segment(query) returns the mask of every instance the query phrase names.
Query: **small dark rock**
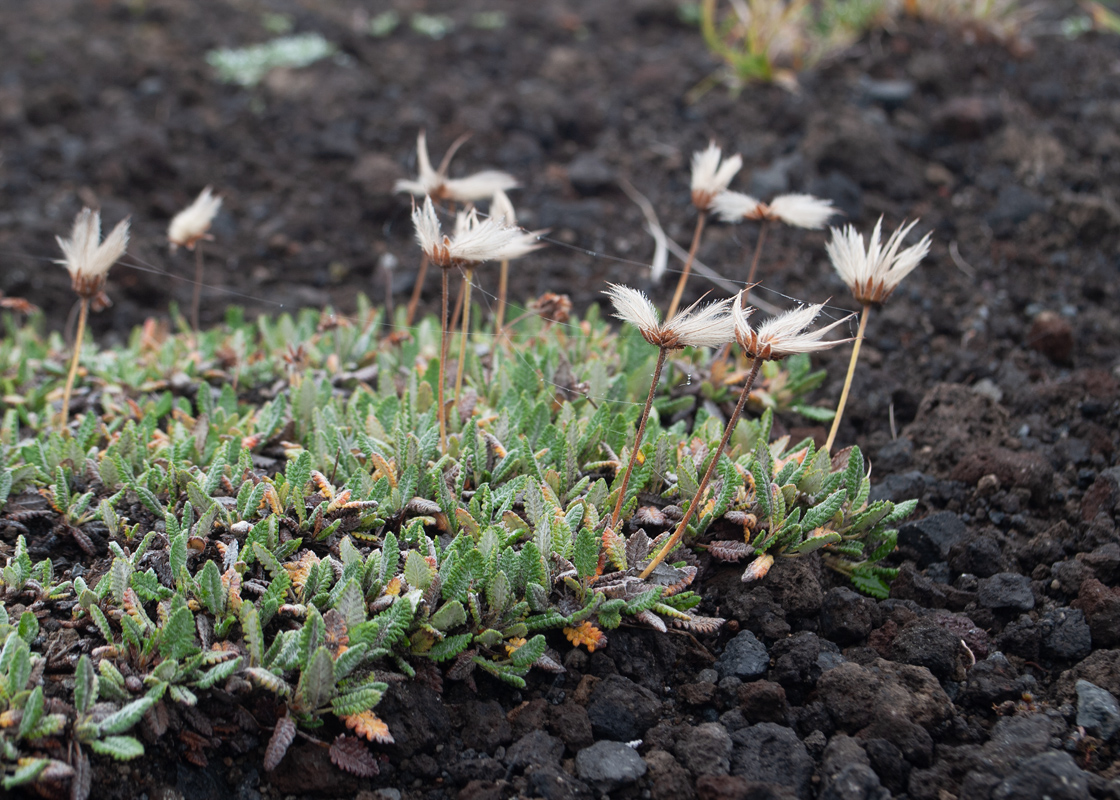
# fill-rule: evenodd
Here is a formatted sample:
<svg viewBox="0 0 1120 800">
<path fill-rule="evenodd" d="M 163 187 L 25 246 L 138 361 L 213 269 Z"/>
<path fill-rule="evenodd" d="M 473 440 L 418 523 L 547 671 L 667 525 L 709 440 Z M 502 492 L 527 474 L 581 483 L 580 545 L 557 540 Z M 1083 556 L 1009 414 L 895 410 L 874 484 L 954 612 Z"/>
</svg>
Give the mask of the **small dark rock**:
<svg viewBox="0 0 1120 800">
<path fill-rule="evenodd" d="M 978 585 L 978 599 L 981 606 L 993 609 L 1027 611 L 1034 607 L 1035 601 L 1029 578 L 1020 574 L 1003 572 L 981 580 Z"/>
<path fill-rule="evenodd" d="M 1082 679 L 1077 681 L 1076 686 L 1078 701 L 1076 723 L 1084 728 L 1090 733 L 1105 741 L 1110 740 L 1120 729 L 1120 704 L 1114 695 L 1088 681 Z"/>
<path fill-rule="evenodd" d="M 914 768 L 925 768 L 933 764 L 934 744 L 931 734 L 923 727 L 902 717 L 886 715 L 878 718 L 869 726 L 858 733 L 858 738 L 862 740 L 884 740 L 897 747 L 905 761 Z"/>
<path fill-rule="evenodd" d="M 732 738 L 720 723 L 704 723 L 693 728 L 689 726 L 682 730 L 674 745 L 673 752 L 679 762 L 695 776 L 710 774 L 715 775 L 729 773 L 733 747 Z"/>
<path fill-rule="evenodd" d="M 1007 236 L 1014 232 L 1016 226 L 1030 218 L 1032 214 L 1045 212 L 1048 207 L 1047 200 L 1033 192 L 1016 185 L 1010 184 L 1002 187 L 993 206 L 983 218 L 998 236 Z"/>
<path fill-rule="evenodd" d="M 824 789 L 819 796 L 820 800 L 890 800 L 891 792 L 882 786 L 878 777 L 871 767 L 864 764 L 850 764 L 845 767 L 833 778 L 826 783 Z"/>
<path fill-rule="evenodd" d="M 616 181 L 615 171 L 599 156 L 593 153 L 582 153 L 575 157 L 568 167 L 568 178 L 573 187 L 580 195 L 587 196 L 596 195 L 613 188 Z"/>
<path fill-rule="evenodd" d="M 811 781 L 814 763 L 798 736 L 791 729 L 771 723 L 761 723 L 733 733 L 732 740 L 735 744 L 732 760 L 731 773 L 752 780 L 779 784 L 791 788 L 802 800 L 807 800 L 811 793 Z"/>
<path fill-rule="evenodd" d="M 911 470 L 906 472 L 889 474 L 884 478 L 873 484 L 869 498 L 870 502 L 875 502 L 881 500 L 889 500 L 896 501 L 908 499 L 920 499 L 923 495 L 927 485 L 930 481 L 925 474 L 917 470 Z"/>
<path fill-rule="evenodd" d="M 829 590 L 824 596 L 820 613 L 821 634 L 843 647 L 864 641 L 874 626 L 878 610 L 875 601 L 846 587 L 836 587 Z"/>
<path fill-rule="evenodd" d="M 694 797 L 693 780 L 688 771 L 667 751 L 654 748 L 643 757 L 648 769 L 646 782 L 649 786 L 651 800 L 687 800 Z"/>
<path fill-rule="evenodd" d="M 1081 507 L 1081 519 L 1087 522 L 1095 519 L 1099 513 L 1110 513 L 1120 506 L 1120 467 L 1112 467 L 1101 472 L 1082 498 Z"/>
<path fill-rule="evenodd" d="M 507 768 L 497 759 L 485 756 L 481 758 L 467 758 L 461 759 L 446 766 L 447 771 L 451 778 L 456 784 L 465 785 L 475 781 L 490 783 L 504 777 Z"/>
<path fill-rule="evenodd" d="M 899 549 L 913 552 L 919 567 L 925 567 L 934 562 L 946 560 L 951 546 L 964 537 L 967 531 L 959 516 L 949 511 L 942 511 L 916 521 L 907 523 L 899 529 L 898 540 Z"/>
<path fill-rule="evenodd" d="M 874 460 L 874 465 L 877 472 L 881 471 L 889 473 L 893 473 L 905 470 L 913 464 L 913 442 L 907 438 L 899 438 L 889 442 L 878 450 Z M 906 499 L 900 495 L 898 499 Z"/>
<path fill-rule="evenodd" d="M 970 539 L 955 543 L 950 549 L 948 556 L 948 565 L 957 573 L 970 573 L 982 577 L 988 577 L 1003 570 L 1002 551 L 999 543 L 993 536 L 980 535 Z"/>
<path fill-rule="evenodd" d="M 551 766 L 530 768 L 526 773 L 528 781 L 528 792 L 530 796 L 543 798 L 543 800 L 591 800 L 593 793 L 587 785 L 561 769 Z"/>
<path fill-rule="evenodd" d="M 814 633 L 803 631 L 788 638 L 776 642 L 772 648 L 772 655 L 774 662 L 772 677 L 787 689 L 812 687 L 824 672 L 824 665 L 829 663 L 827 658 L 822 665 L 821 653 L 830 651 L 834 655 L 839 655 L 839 649 L 835 644 L 821 639 Z"/>
<path fill-rule="evenodd" d="M 786 720 L 787 711 L 785 690 L 780 684 L 765 680 L 761 680 L 743 684 L 737 691 L 743 717 L 750 722 L 773 722 L 780 723 Z"/>
<path fill-rule="evenodd" d="M 1027 345 L 1047 357 L 1052 362 L 1059 365 L 1069 365 L 1072 361 L 1072 356 L 1074 349 L 1074 337 L 1073 328 L 1069 320 L 1054 311 L 1044 310 L 1035 316 L 1027 334 Z"/>
<path fill-rule="evenodd" d="M 947 100 L 933 112 L 934 125 L 935 129 L 956 139 L 967 140 L 980 138 L 999 128 L 1003 121 L 1003 115 L 998 100 L 992 98 L 959 96 Z"/>
<path fill-rule="evenodd" d="M 1014 773 L 993 789 L 991 796 L 992 800 L 1083 800 L 1088 797 L 1088 781 L 1086 773 L 1078 768 L 1070 754 L 1065 752 L 1050 751 L 1034 756 L 1016 765 Z"/>
<path fill-rule="evenodd" d="M 884 787 L 894 794 L 900 794 L 905 791 L 911 770 L 911 766 L 905 759 L 900 749 L 890 741 L 880 738 L 864 741 L 863 746 L 870 762 L 870 766 L 874 769 Z"/>
<path fill-rule="evenodd" d="M 928 618 L 920 618 L 909 623 L 902 628 L 892 642 L 890 650 L 892 660 L 908 664 L 925 667 L 940 680 L 952 679 L 961 680 L 964 676 L 961 660 L 962 651 L 960 638 Z"/>
<path fill-rule="evenodd" d="M 1084 613 L 1089 625 L 1093 644 L 1097 647 L 1113 647 L 1120 643 L 1120 589 L 1111 589 L 1093 577 L 1082 582 L 1077 599 L 1071 603 L 1071 607 L 1081 609 Z"/>
<path fill-rule="evenodd" d="M 901 716 L 921 725 L 931 725 L 951 715 L 951 703 L 933 675 L 924 667 L 899 664 L 882 659 L 878 659 L 868 666 L 846 663 L 822 675 L 817 684 L 818 695 L 840 729 L 854 732 L 869 725 L 878 717 L 886 713 Z"/>
<path fill-rule="evenodd" d="M 550 765 L 558 766 L 564 753 L 564 742 L 540 729 L 529 733 L 517 740 L 507 749 L 505 761 L 513 770 L 520 770 L 532 765 Z"/>
<path fill-rule="evenodd" d="M 578 777 L 603 793 L 635 782 L 648 772 L 646 764 L 634 749 L 621 742 L 602 740 L 580 751 L 575 758 L 575 765 Z"/>
<path fill-rule="evenodd" d="M 500 746 L 509 744 L 512 740 L 512 731 L 504 710 L 497 701 L 470 701 L 459 708 L 456 715 L 462 722 L 462 739 L 465 747 L 484 753 L 492 753 Z"/>
<path fill-rule="evenodd" d="M 1001 652 L 995 652 L 976 664 L 968 673 L 967 681 L 962 697 L 963 704 L 981 708 L 988 708 L 1003 701 L 1018 699 L 1029 686 L 1029 682 L 1025 681 L 1018 671 Z"/>
<path fill-rule="evenodd" d="M 626 678 L 618 675 L 611 675 L 599 682 L 592 691 L 587 711 L 593 732 L 597 736 L 624 742 L 641 738 L 645 731 L 655 723 L 661 710 L 661 703 L 654 693 Z"/>
<path fill-rule="evenodd" d="M 742 630 L 727 644 L 715 667 L 721 678 L 733 676 L 745 681 L 753 680 L 765 675 L 770 663 L 770 657 L 764 644 L 749 630 Z"/>
<path fill-rule="evenodd" d="M 581 705 L 573 701 L 568 701 L 550 708 L 548 719 L 548 728 L 551 733 L 564 741 L 570 753 L 575 753 L 593 743 L 594 739 L 593 729 L 586 709 Z"/>
<path fill-rule="evenodd" d="M 1035 503 L 1047 499 L 1053 487 L 1053 468 L 1048 460 L 1039 452 L 1021 450 L 1017 451 L 999 447 L 986 447 L 965 455 L 951 471 L 949 478 L 969 484 L 977 484 L 984 476 L 995 474 L 1004 487 L 1026 487 Z M 1005 509 L 1014 514 L 1018 509 Z"/>
<path fill-rule="evenodd" d="M 912 96 L 916 89 L 915 83 L 909 80 L 902 79 L 896 80 L 882 80 L 861 76 L 860 87 L 869 100 L 880 105 L 889 110 L 896 109 L 902 105 Z"/>
<path fill-rule="evenodd" d="M 798 796 L 793 790 L 780 784 L 748 780 L 738 776 L 701 776 L 696 782 L 697 800 L 797 800 Z"/>
<path fill-rule="evenodd" d="M 1081 609 L 1060 608 L 1048 611 L 1039 620 L 1044 650 L 1052 657 L 1069 661 L 1078 661 L 1087 656 L 1092 648 L 1092 640 L 1089 626 Z"/>
</svg>

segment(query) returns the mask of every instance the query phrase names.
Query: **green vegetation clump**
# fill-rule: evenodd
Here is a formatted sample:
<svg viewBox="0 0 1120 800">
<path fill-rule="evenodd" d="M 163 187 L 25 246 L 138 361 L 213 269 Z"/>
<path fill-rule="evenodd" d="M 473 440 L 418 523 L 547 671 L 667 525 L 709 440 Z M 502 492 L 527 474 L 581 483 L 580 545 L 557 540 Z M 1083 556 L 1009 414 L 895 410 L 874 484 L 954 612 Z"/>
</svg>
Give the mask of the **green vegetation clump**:
<svg viewBox="0 0 1120 800">
<path fill-rule="evenodd" d="M 215 330 L 170 334 L 151 321 L 119 348 L 84 351 L 73 426 L 61 431 L 47 425 L 65 373 L 63 341 L 39 333 L 40 319 L 10 329 L 0 345 L 0 390 L 7 406 L 0 429 L 0 526 L 11 545 L 0 578 L 0 766 L 4 786 L 88 781 L 87 751 L 127 760 L 145 751 L 131 728 L 171 707 L 196 709 L 208 692 L 274 716 L 265 767 L 276 767 L 296 735 L 323 738 L 340 768 L 375 775 L 378 763 L 364 741 L 391 743 L 392 733 L 373 711 L 394 680 L 443 667 L 443 678 L 471 681 L 484 674 L 521 688 L 529 670 L 563 671 L 557 648 L 566 640 L 594 650 L 622 623 L 713 633 L 724 621 L 698 613 L 702 598 L 689 588 L 698 570 L 693 551 L 682 546 L 644 580 L 638 576 L 686 510 L 724 426 L 696 400 L 719 390 L 656 397 L 631 481 L 621 484 L 656 354 L 636 331 L 612 332 L 595 309 L 566 325 L 525 319 L 515 335 L 485 338 L 486 346 L 465 349 L 467 388 L 449 415 L 447 450 L 441 454 L 436 404 L 440 326 L 427 318 L 404 337 L 381 338 L 386 320 L 363 299 L 352 321 L 310 311 L 247 322 L 235 308 Z M 894 547 L 894 525 L 914 504 L 868 503 L 869 481 L 857 447 L 831 458 L 811 443 L 771 437 L 772 409 L 737 428 L 685 538 L 725 560 L 795 556 L 815 551 L 864 591 L 884 597 L 893 571 L 878 564 Z M 71 679 L 43 682 L 60 620 L 81 637 Z M 670 388 L 704 374 L 710 353 L 686 349 L 667 363 Z M 83 570 L 33 559 L 27 544 L 49 532 Z M 606 524 L 622 490 L 622 528 Z M 813 382 L 805 363 L 791 381 Z"/>
</svg>

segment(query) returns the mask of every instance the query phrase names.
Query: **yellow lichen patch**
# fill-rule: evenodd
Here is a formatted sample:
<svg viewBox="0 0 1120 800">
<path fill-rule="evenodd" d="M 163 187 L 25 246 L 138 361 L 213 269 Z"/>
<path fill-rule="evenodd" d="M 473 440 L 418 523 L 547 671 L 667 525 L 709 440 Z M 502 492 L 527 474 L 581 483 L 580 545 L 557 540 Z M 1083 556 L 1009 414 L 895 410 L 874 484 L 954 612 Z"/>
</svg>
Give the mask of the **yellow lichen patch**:
<svg viewBox="0 0 1120 800">
<path fill-rule="evenodd" d="M 368 740 L 386 744 L 394 743 L 394 739 L 390 733 L 387 724 L 378 717 L 372 711 L 368 710 L 358 714 L 343 716 L 342 719 L 347 727 L 354 731 L 358 735 Z"/>
<path fill-rule="evenodd" d="M 563 633 L 573 646 L 585 645 L 590 653 L 594 652 L 597 647 L 603 647 L 606 643 L 606 636 L 594 625 L 586 620 L 575 627 L 564 627 Z"/>
<path fill-rule="evenodd" d="M 515 637 L 508 640 L 505 644 L 505 648 L 508 656 L 512 657 L 517 650 L 527 642 L 526 638 Z"/>
</svg>

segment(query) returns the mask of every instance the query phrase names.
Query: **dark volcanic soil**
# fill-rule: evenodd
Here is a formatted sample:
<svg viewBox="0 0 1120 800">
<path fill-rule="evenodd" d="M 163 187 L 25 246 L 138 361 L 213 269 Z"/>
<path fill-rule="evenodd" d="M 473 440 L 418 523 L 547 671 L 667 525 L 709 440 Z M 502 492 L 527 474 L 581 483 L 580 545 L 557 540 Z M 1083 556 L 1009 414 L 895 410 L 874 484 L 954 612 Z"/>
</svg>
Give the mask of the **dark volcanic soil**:
<svg viewBox="0 0 1120 800">
<path fill-rule="evenodd" d="M 93 321 L 102 339 L 190 297 L 188 256 L 169 257 L 163 236 L 170 216 L 209 183 L 226 196 L 209 256 L 203 318 L 216 322 L 231 301 L 262 311 L 332 303 L 345 313 L 359 290 L 381 299 L 392 255 L 396 303 L 408 299 L 416 256 L 405 198 L 389 193 L 394 180 L 414 171 L 416 131 L 427 128 L 435 160 L 460 133 L 474 134 L 455 159 L 453 175 L 491 166 L 513 172 L 525 185 L 514 198 L 522 222 L 557 241 L 515 273 L 510 295 L 521 303 L 545 291 L 568 292 L 580 308 L 597 298 L 604 279 L 645 286 L 652 247 L 636 207 L 616 186 L 624 177 L 650 198 L 670 236 L 686 246 L 694 218 L 688 202 L 688 159 L 711 138 L 746 161 L 734 187 L 760 195 L 806 190 L 832 199 L 860 229 L 921 216 L 920 231 L 934 230 L 932 254 L 872 322 L 840 440 L 870 454 L 879 496 L 923 499 L 915 521 L 902 530 L 891 600 L 859 597 L 812 559 L 782 563 L 748 591 L 734 567 L 706 565 L 701 590 L 729 623 L 721 635 L 703 638 L 621 629 L 595 654 L 567 651 L 567 674 L 517 693 L 492 683 L 398 686 L 379 707 L 397 739 L 377 779 L 364 783 L 333 768 L 320 748 L 299 744 L 275 773 L 264 774 L 253 740 L 236 756 L 220 741 L 205 770 L 180 759 L 177 746 L 123 769 L 100 759 L 93 797 L 273 797 L 300 795 L 378 798 L 618 797 L 1039 798 L 1119 797 L 1120 569 L 1118 433 L 1120 360 L 1120 38 L 1040 36 L 1022 60 L 992 42 L 968 43 L 947 29 L 909 22 L 865 38 L 845 56 L 803 77 L 799 94 L 762 86 L 733 97 L 717 88 L 690 106 L 682 97 L 715 67 L 696 30 L 681 22 L 670 0 L 395 2 L 401 12 L 448 13 L 458 27 L 438 42 L 407 28 L 373 39 L 360 28 L 388 4 L 317 0 L 54 0 L 0 3 L 0 290 L 41 304 L 60 328 L 73 302 L 54 244 L 83 203 L 101 206 L 107 223 L 133 216 L 132 268 L 114 267 L 108 287 L 116 305 Z M 218 84 L 203 57 L 209 49 L 265 41 L 264 12 L 290 14 L 297 32 L 319 31 L 343 54 L 304 70 L 274 72 L 255 90 Z M 794 298 L 854 307 L 823 255 L 824 234 L 775 230 L 769 239 L 758 297 L 780 306 Z M 754 228 L 711 226 L 699 258 L 739 281 Z M 831 377 L 816 399 L 835 402 L 847 351 L 825 357 Z M 507 24 L 495 31 L 470 26 L 473 12 L 504 10 Z M 1039 28 L 1055 30 L 1065 7 L 1044 12 Z M 651 287 L 663 307 L 673 287 Z M 710 288 L 694 278 L 691 298 Z"/>
</svg>

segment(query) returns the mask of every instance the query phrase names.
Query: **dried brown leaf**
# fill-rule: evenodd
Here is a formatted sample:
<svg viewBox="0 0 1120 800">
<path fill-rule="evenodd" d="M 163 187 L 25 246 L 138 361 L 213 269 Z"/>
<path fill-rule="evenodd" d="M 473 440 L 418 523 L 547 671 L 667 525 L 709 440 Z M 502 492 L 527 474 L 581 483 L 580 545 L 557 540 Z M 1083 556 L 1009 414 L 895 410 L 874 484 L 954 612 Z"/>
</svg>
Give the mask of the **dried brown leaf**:
<svg viewBox="0 0 1120 800">
<path fill-rule="evenodd" d="M 360 777 L 371 777 L 379 774 L 379 768 L 376 760 L 362 741 L 342 734 L 338 736 L 330 746 L 330 759 L 337 767 Z"/>
<path fill-rule="evenodd" d="M 267 747 L 263 764 L 266 771 L 272 771 L 279 765 L 296 735 L 296 723 L 288 716 L 278 719 Z"/>
</svg>

